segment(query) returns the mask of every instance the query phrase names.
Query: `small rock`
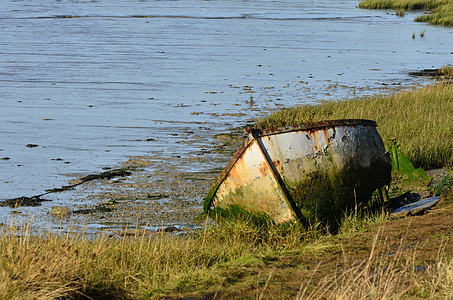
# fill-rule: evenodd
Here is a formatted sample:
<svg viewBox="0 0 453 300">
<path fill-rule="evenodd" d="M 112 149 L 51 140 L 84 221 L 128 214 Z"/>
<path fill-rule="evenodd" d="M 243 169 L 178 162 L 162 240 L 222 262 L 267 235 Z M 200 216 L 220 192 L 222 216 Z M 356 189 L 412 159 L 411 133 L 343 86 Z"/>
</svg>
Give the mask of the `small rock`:
<svg viewBox="0 0 453 300">
<path fill-rule="evenodd" d="M 53 215 L 58 215 L 62 216 L 70 214 L 69 213 L 69 211 L 67 207 L 52 207 L 51 210 L 50 214 Z"/>
<path fill-rule="evenodd" d="M 170 227 L 167 227 L 163 229 L 159 229 L 158 231 L 163 232 L 161 231 L 166 232 L 178 232 L 179 230 L 179 229 L 173 226 L 168 226 Z"/>
</svg>

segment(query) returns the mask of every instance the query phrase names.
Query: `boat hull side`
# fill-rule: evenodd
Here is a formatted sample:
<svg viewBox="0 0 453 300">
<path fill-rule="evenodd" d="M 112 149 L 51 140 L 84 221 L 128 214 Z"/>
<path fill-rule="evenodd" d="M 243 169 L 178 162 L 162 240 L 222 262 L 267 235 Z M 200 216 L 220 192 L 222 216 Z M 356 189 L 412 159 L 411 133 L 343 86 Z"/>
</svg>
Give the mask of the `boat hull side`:
<svg viewBox="0 0 453 300">
<path fill-rule="evenodd" d="M 294 221 L 295 217 L 294 211 L 291 209 L 283 189 L 274 175 L 271 167 L 262 152 L 257 141 L 255 139 L 245 150 L 230 170 L 228 174 L 219 186 L 212 200 L 212 203 L 216 209 L 227 211 L 233 208 L 239 208 L 248 213 L 261 215 L 265 215 L 277 223 L 282 223 Z"/>
</svg>

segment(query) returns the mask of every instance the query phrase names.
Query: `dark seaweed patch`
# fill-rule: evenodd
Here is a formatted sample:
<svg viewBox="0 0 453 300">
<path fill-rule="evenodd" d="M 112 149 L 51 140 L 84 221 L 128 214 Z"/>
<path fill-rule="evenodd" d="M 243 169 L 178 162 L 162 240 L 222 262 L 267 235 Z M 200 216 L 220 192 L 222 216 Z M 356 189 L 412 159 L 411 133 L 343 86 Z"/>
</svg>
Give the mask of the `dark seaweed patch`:
<svg viewBox="0 0 453 300">
<path fill-rule="evenodd" d="M 74 211 L 73 210 L 73 214 L 85 214 L 102 213 L 106 213 L 111 212 L 115 209 L 112 206 L 102 205 L 96 207 L 87 209 L 82 209 Z"/>
<path fill-rule="evenodd" d="M 12 199 L 8 199 L 0 202 L 0 207 L 4 207 L 8 206 L 12 208 L 15 208 L 23 206 L 32 206 L 30 207 L 40 206 L 42 201 L 50 201 L 52 200 L 43 199 L 39 196 L 26 197 L 22 196 L 17 198 Z"/>
<path fill-rule="evenodd" d="M 71 185 L 63 186 L 59 188 L 50 189 L 46 190 L 46 193 L 29 197 L 24 196 L 16 198 L 0 201 L 0 207 L 8 206 L 12 208 L 16 208 L 22 206 L 40 206 L 42 201 L 52 201 L 40 198 L 46 194 L 61 192 L 73 189 L 77 186 L 89 181 L 98 179 L 102 179 L 106 180 L 110 179 L 114 177 L 121 177 L 128 176 L 132 174 L 128 169 L 117 169 L 109 171 L 103 172 L 99 174 L 93 174 L 85 176 L 79 179 L 77 183 Z"/>
<path fill-rule="evenodd" d="M 63 186 L 59 188 L 51 189 L 46 190 L 47 193 L 51 193 L 62 192 L 68 190 L 74 189 L 77 186 L 89 181 L 100 179 L 107 180 L 116 177 L 123 177 L 128 176 L 132 174 L 131 172 L 125 169 L 117 169 L 95 174 L 91 174 L 80 178 L 77 183 L 71 185 Z"/>
</svg>

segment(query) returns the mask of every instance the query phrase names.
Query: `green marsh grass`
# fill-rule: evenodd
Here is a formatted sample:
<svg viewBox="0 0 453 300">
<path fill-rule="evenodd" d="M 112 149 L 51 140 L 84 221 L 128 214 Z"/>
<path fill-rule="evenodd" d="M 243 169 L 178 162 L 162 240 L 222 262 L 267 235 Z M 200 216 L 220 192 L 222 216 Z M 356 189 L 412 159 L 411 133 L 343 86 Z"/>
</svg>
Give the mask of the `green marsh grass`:
<svg viewBox="0 0 453 300">
<path fill-rule="evenodd" d="M 386 96 L 374 96 L 342 101 L 324 103 L 317 105 L 308 105 L 280 110 L 257 122 L 257 126 L 261 128 L 270 128 L 323 120 L 342 119 L 368 119 L 375 120 L 378 125 L 378 130 L 388 150 L 389 139 L 396 138 L 401 145 L 401 150 L 411 161 L 415 166 L 427 169 L 436 167 L 453 166 L 453 85 L 445 83 L 436 85 L 423 87 Z"/>
<path fill-rule="evenodd" d="M 415 18 L 415 22 L 427 22 L 433 25 L 453 26 L 453 2 L 448 0 L 365 0 L 359 3 L 359 8 L 372 9 L 396 9 L 397 15 L 401 16 L 401 12 L 408 11 L 418 10 L 431 11 L 428 13 Z"/>
</svg>

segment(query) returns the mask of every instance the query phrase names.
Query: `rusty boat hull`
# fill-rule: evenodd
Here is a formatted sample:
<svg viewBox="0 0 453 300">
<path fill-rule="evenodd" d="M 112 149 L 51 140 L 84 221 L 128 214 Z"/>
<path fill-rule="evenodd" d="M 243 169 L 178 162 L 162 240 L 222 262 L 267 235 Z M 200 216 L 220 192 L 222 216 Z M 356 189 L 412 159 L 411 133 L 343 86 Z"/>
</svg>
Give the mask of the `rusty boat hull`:
<svg viewBox="0 0 453 300">
<path fill-rule="evenodd" d="M 292 222 L 297 220 L 307 223 L 322 221 L 331 222 L 349 208 L 368 200 L 376 189 L 389 184 L 391 177 L 391 161 L 373 120 L 353 120 L 335 120 L 312 123 L 289 127 L 265 130 L 255 129 L 248 129 L 248 136 L 212 186 L 204 202 L 205 212 L 218 211 L 244 211 L 248 213 L 263 215 L 278 223 Z"/>
</svg>

